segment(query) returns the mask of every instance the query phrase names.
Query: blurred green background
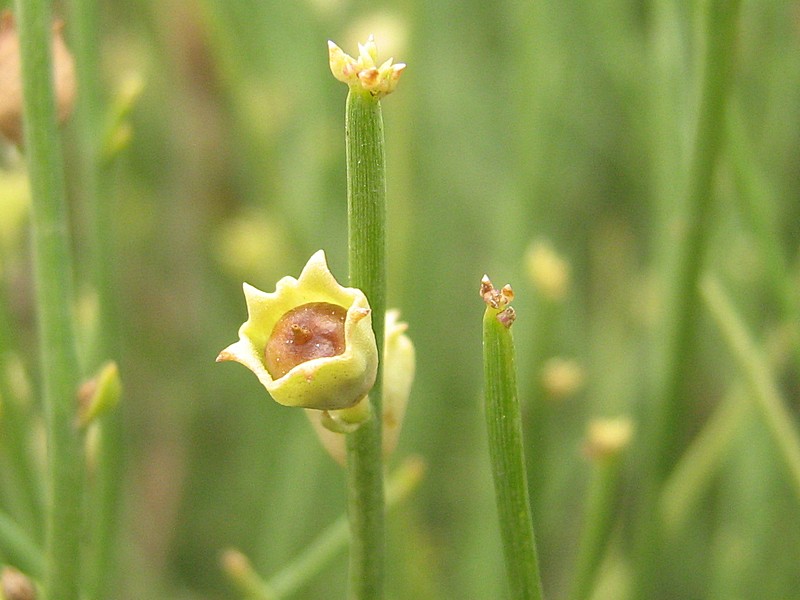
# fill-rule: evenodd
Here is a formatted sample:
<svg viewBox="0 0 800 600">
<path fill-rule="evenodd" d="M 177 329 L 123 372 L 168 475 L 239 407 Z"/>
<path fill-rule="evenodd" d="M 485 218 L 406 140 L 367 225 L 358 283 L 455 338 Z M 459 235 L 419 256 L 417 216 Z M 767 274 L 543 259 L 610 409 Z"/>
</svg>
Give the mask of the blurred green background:
<svg viewBox="0 0 800 600">
<path fill-rule="evenodd" d="M 701 2 L 540 0 L 536 2 L 299 0 L 292 2 L 237 0 L 102 2 L 102 80 L 111 94 L 130 76 L 142 77 L 145 88 L 130 117 L 133 137 L 113 168 L 110 198 L 118 221 L 111 255 L 120 309 L 118 360 L 124 386 L 126 470 L 118 598 L 222 599 L 239 597 L 218 566 L 222 549 L 239 547 L 265 577 L 281 568 L 345 509 L 344 473 L 320 448 L 302 412 L 274 404 L 247 369 L 213 361 L 246 317 L 242 280 L 270 292 L 283 274 L 296 276 L 314 250 L 325 248 L 333 274 L 346 280 L 346 216 L 343 119 L 346 90 L 328 71 L 326 39 L 349 51 L 374 32 L 381 56 L 409 64 L 396 93 L 384 99 L 389 195 L 389 307 L 399 307 L 418 351 L 417 377 L 394 465 L 410 454 L 422 455 L 428 467 L 422 486 L 388 519 L 388 599 L 495 599 L 506 595 L 483 420 L 479 280 L 486 271 L 497 285 L 510 282 L 517 293 L 515 332 L 542 574 L 548 598 L 565 597 L 576 553 L 591 465 L 581 451 L 587 424 L 593 417 L 646 414 L 664 292 L 664 261 L 675 241 L 696 115 Z M 774 340 L 791 331 L 780 292 L 788 284 L 797 302 L 800 225 L 800 2 L 745 0 L 742 7 L 725 149 L 717 174 L 705 269 L 721 277 L 758 340 Z M 767 431 L 752 410 L 729 430 L 694 505 L 664 554 L 665 598 L 800 598 L 800 530 L 797 502 Z M 701 304 L 689 382 L 691 412 L 674 435 L 679 448 L 689 448 L 739 376 L 729 352 Z M 601 575 L 603 599 L 625 598 L 632 566 L 631 528 L 640 460 L 649 440 L 638 437 L 625 462 L 618 521 Z M 24 363 L 35 378 L 37 367 L 27 235 L 6 235 L 2 276 Z M 545 243 L 565 261 L 570 277 L 563 299 L 550 300 L 526 257 L 533 243 Z M 67 125 L 65 140 L 79 281 L 86 219 L 74 170 L 75 134 Z M 347 559 L 344 553 L 296 596 L 309 599 L 344 598 Z M 784 397 L 797 417 L 799 388 L 796 335 L 774 363 Z M 560 392 L 542 383 L 549 358 L 570 360 L 580 379 Z M 770 268 L 765 239 L 784 257 L 784 273 Z"/>
</svg>

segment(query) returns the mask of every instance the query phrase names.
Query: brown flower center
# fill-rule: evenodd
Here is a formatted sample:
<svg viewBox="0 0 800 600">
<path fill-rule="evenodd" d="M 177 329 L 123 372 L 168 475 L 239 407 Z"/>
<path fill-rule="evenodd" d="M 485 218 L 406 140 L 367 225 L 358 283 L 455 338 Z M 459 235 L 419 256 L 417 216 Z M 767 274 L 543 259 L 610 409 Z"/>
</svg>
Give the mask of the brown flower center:
<svg viewBox="0 0 800 600">
<path fill-rule="evenodd" d="M 336 356 L 343 353 L 345 349 L 344 323 L 348 312 L 343 306 L 322 302 L 315 302 L 299 306 L 284 314 L 274 327 L 265 349 L 265 366 L 273 379 L 278 379 L 294 367 L 302 363 L 316 358 Z"/>
</svg>

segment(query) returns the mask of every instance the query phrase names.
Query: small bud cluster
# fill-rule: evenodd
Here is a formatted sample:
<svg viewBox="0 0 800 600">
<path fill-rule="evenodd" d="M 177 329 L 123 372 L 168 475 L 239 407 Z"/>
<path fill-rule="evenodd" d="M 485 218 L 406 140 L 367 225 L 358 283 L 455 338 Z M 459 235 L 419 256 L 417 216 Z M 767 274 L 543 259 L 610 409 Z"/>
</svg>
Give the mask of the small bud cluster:
<svg viewBox="0 0 800 600">
<path fill-rule="evenodd" d="M 510 328 L 516 318 L 516 314 L 514 308 L 509 305 L 514 298 L 514 293 L 509 283 L 499 289 L 495 288 L 489 279 L 488 275 L 484 275 L 481 280 L 480 294 L 484 302 L 492 308 L 500 311 L 495 318 L 506 328 Z"/>
<path fill-rule="evenodd" d="M 354 58 L 346 53 L 332 41 L 328 41 L 330 69 L 335 78 L 351 87 L 359 87 L 376 97 L 380 98 L 394 91 L 400 76 L 406 67 L 404 63 L 392 64 L 394 59 L 390 58 L 381 64 L 377 65 L 377 47 L 371 34 L 365 44 L 359 44 L 359 58 Z"/>
</svg>

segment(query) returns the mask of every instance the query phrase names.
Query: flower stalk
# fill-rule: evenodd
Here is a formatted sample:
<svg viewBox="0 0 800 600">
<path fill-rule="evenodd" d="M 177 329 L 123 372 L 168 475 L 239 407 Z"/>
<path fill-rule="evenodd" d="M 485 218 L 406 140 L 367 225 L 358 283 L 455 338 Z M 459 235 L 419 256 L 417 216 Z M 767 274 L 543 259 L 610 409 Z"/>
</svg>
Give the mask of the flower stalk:
<svg viewBox="0 0 800 600">
<path fill-rule="evenodd" d="M 82 480 L 80 436 L 75 425 L 75 398 L 78 386 L 79 373 L 72 314 L 73 294 L 72 265 L 65 197 L 65 185 L 52 76 L 50 3 L 45 0 L 17 0 L 16 7 L 20 38 L 20 50 L 23 96 L 25 147 L 31 187 L 34 266 L 43 388 L 47 435 L 49 498 L 47 510 L 44 586 L 48 600 L 77 600 L 79 595 Z"/>
<path fill-rule="evenodd" d="M 661 489 L 682 450 L 677 446 L 684 432 L 688 407 L 685 385 L 687 373 L 692 363 L 692 346 L 694 339 L 699 298 L 697 288 L 710 226 L 716 166 L 724 147 L 725 115 L 733 69 L 740 0 L 708 0 L 703 6 L 704 48 L 699 67 L 701 73 L 698 110 L 686 190 L 678 221 L 680 236 L 671 246 L 675 248 L 669 277 L 666 283 L 665 315 L 658 336 L 652 408 L 644 423 L 642 439 L 649 440 L 645 451 L 646 469 L 642 479 L 642 491 L 638 509 L 635 598 L 656 598 L 656 590 L 665 586 L 665 582 L 659 580 L 660 554 L 663 536 L 662 525 L 656 517 Z"/>
<path fill-rule="evenodd" d="M 385 157 L 382 115 L 379 101 L 367 92 L 351 86 L 346 103 L 346 143 L 350 285 L 361 289 L 369 299 L 373 314 L 372 321 L 376 339 L 383 341 L 386 299 L 385 259 L 386 251 L 386 204 Z M 351 532 L 351 548 L 349 574 L 350 598 L 361 600 L 382 598 L 384 573 L 384 490 L 383 486 L 381 397 L 382 377 L 381 349 L 379 344 L 379 365 L 375 386 L 369 395 L 374 417 L 347 437 L 348 512 Z"/>
<path fill-rule="evenodd" d="M 490 457 L 509 588 L 512 598 L 516 600 L 541 600 L 542 595 L 525 464 L 520 407 L 518 399 L 514 344 L 510 328 L 515 318 L 515 312 L 509 304 L 514 297 L 510 285 L 496 290 L 485 275 L 481 285 L 481 295 L 487 305 L 483 319 L 483 353 L 485 384 L 485 407 Z"/>
<path fill-rule="evenodd" d="M 593 464 L 593 476 L 587 495 L 585 520 L 570 593 L 569 600 L 585 600 L 591 597 L 596 581 L 598 571 L 612 532 L 619 490 L 620 469 L 624 451 L 629 444 L 632 434 L 632 422 L 627 418 L 621 417 L 614 419 L 598 419 L 590 422 L 585 448 L 585 452 Z"/>
<path fill-rule="evenodd" d="M 291 562 L 267 580 L 262 579 L 254 570 L 245 556 L 239 552 L 232 549 L 225 552 L 222 558 L 222 566 L 229 578 L 240 590 L 246 598 L 253 600 L 278 600 L 291 597 L 316 575 L 347 546 L 349 539 L 348 518 L 343 515 L 325 529 Z M 424 476 L 425 464 L 421 457 L 413 456 L 408 458 L 392 473 L 388 477 L 386 483 L 386 510 L 390 511 L 411 495 L 417 488 Z"/>
<path fill-rule="evenodd" d="M 371 36 L 365 44 L 360 44 L 357 59 L 347 55 L 334 42 L 329 42 L 329 63 L 333 76 L 348 85 L 345 123 L 348 209 L 348 237 L 350 285 L 360 289 L 366 294 L 373 312 L 372 321 L 376 340 L 383 340 L 386 308 L 386 173 L 383 125 L 380 98 L 394 91 L 405 64 L 392 64 L 392 58 L 378 65 L 375 41 Z M 379 365 L 375 386 L 370 394 L 373 417 L 347 437 L 348 514 L 351 532 L 351 549 L 349 575 L 349 597 L 358 600 L 383 598 L 384 560 L 384 498 L 382 452 L 382 360 Z"/>
</svg>

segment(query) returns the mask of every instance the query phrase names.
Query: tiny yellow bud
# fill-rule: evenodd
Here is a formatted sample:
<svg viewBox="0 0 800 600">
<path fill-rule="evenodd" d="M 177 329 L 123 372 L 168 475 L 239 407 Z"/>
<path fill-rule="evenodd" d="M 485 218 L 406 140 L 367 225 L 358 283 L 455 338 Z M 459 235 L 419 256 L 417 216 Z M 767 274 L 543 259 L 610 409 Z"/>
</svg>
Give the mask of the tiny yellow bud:
<svg viewBox="0 0 800 600">
<path fill-rule="evenodd" d="M 276 402 L 288 406 L 296 406 L 325 411 L 347 409 L 359 403 L 374 385 L 377 369 L 377 348 L 371 322 L 371 311 L 366 297 L 360 289 L 340 286 L 328 269 L 324 253 L 321 249 L 311 257 L 298 279 L 286 276 L 276 283 L 276 292 L 266 293 L 244 283 L 244 290 L 249 319 L 239 328 L 239 340 L 218 354 L 217 362 L 231 360 L 241 363 L 254 373 Z"/>
<path fill-rule="evenodd" d="M 114 361 L 108 361 L 96 376 L 83 383 L 78 391 L 78 422 L 81 427 L 86 426 L 117 405 L 121 396 L 122 388 L 117 365 Z"/>
<path fill-rule="evenodd" d="M 357 59 L 347 54 L 332 41 L 328 41 L 329 57 L 329 65 L 332 73 L 336 79 L 345 83 L 352 88 L 360 88 L 378 99 L 394 91 L 401 74 L 406 67 L 405 63 L 393 63 L 391 58 L 379 65 L 377 63 L 377 47 L 371 34 L 365 44 L 358 44 L 359 54 Z"/>
<path fill-rule="evenodd" d="M 0 224 L 0 264 L 0 273 L 4 262 L 9 258 L 18 247 L 25 233 L 25 223 L 28 214 L 30 202 L 29 179 L 26 172 L 21 169 L 0 171 Z"/>
<path fill-rule="evenodd" d="M 247 556 L 237 549 L 231 548 L 224 551 L 220 557 L 220 563 L 223 571 L 229 579 L 240 591 L 245 597 L 261 597 L 270 598 L 277 597 L 256 572 Z"/>
<path fill-rule="evenodd" d="M 0 91 L 0 133 L 17 145 L 21 145 L 23 140 L 22 121 L 23 104 L 19 37 L 13 15 L 9 10 L 0 14 Z M 65 44 L 62 32 L 63 25 L 60 21 L 53 25 L 52 42 L 52 56 L 53 80 L 58 120 L 64 122 L 73 109 L 76 93 L 76 84 L 74 64 L 72 57 Z"/>
<path fill-rule="evenodd" d="M 111 102 L 110 113 L 102 147 L 102 154 L 105 161 L 111 161 L 128 147 L 133 136 L 133 128 L 129 120 L 129 116 L 141 95 L 145 85 L 144 80 L 138 73 L 128 73 L 118 84 Z"/>
<path fill-rule="evenodd" d="M 584 382 L 585 376 L 583 368 L 574 360 L 555 357 L 548 360 L 544 365 L 542 369 L 542 384 L 544 389 L 550 398 L 557 400 L 563 399 L 572 395 L 580 389 Z"/>
<path fill-rule="evenodd" d="M 589 422 L 585 447 L 586 455 L 595 460 L 602 460 L 616 457 L 628 446 L 633 436 L 633 423 L 629 417 L 620 417 L 616 418 L 595 419 Z"/>
<path fill-rule="evenodd" d="M 220 557 L 220 563 L 225 573 L 232 579 L 236 581 L 246 580 L 251 574 L 253 570 L 250 562 L 247 556 L 240 551 L 234 548 L 230 548 L 223 551 Z"/>
<path fill-rule="evenodd" d="M 529 276 L 542 295 L 549 300 L 555 302 L 563 301 L 569 287 L 570 272 L 569 265 L 562 257 L 558 255 L 548 241 L 536 241 L 527 250 L 525 260 Z"/>
<path fill-rule="evenodd" d="M 37 596 L 36 588 L 31 580 L 24 574 L 20 571 L 10 566 L 4 566 L 0 575 L 0 588 L 3 600 L 36 600 Z"/>
</svg>

